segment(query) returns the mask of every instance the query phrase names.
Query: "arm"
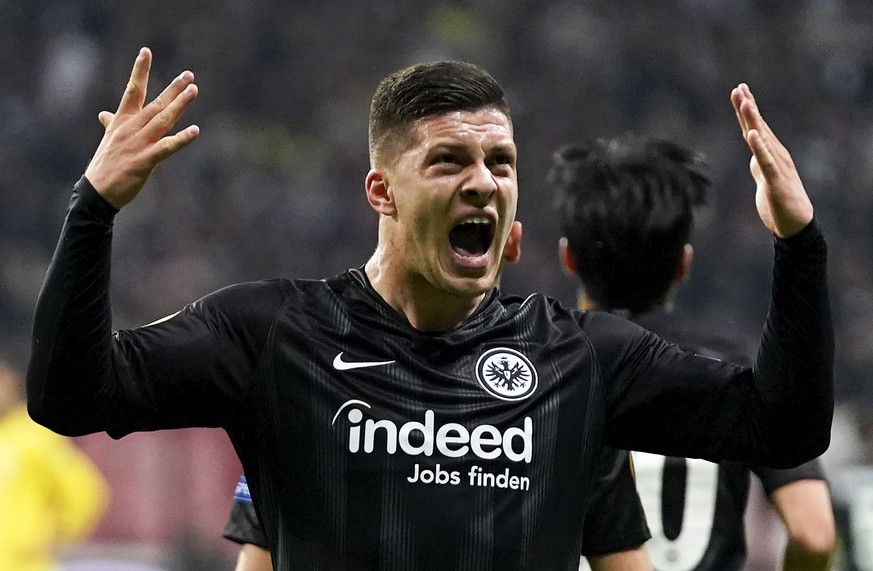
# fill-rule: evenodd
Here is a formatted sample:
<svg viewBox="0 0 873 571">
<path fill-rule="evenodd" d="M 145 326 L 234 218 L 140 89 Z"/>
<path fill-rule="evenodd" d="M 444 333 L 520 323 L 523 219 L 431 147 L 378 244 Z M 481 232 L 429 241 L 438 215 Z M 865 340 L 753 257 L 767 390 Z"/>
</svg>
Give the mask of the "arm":
<svg viewBox="0 0 873 571">
<path fill-rule="evenodd" d="M 36 306 L 30 362 L 27 377 L 28 411 L 35 420 L 57 432 L 73 436 L 106 429 L 115 437 L 130 431 L 189 426 L 219 426 L 232 415 L 233 406 L 247 394 L 245 383 L 251 380 L 257 341 L 235 317 L 253 313 L 244 291 L 232 290 L 208 297 L 167 320 L 149 327 L 113 334 L 109 295 L 112 226 L 116 212 L 138 194 L 155 165 L 193 140 L 199 131 L 193 126 L 173 136 L 165 135 L 197 93 L 190 71 L 179 75 L 154 102 L 142 107 L 152 54 L 144 48 L 135 62 L 129 85 L 115 114 L 104 112 L 99 115 L 107 130 L 84 176 L 76 186 L 55 253 Z M 256 296 L 253 311 L 260 311 Z"/>
<path fill-rule="evenodd" d="M 647 552 L 643 544 L 629 549 L 613 553 L 597 556 L 588 557 L 588 562 L 592 571 L 651 571 L 653 568 Z"/>
<path fill-rule="evenodd" d="M 827 483 L 822 480 L 805 479 L 792 482 L 776 489 L 769 497 L 785 526 L 788 537 L 781 568 L 787 571 L 824 571 L 830 568 L 831 559 L 836 545 L 836 536 L 834 516 Z"/>
<path fill-rule="evenodd" d="M 795 271 L 784 272 L 779 264 L 780 258 L 792 258 L 798 254 L 791 246 L 808 232 L 815 212 L 789 153 L 763 119 L 748 85 L 742 84 L 731 92 L 731 98 L 744 138 L 753 154 L 750 164 L 751 173 L 756 182 L 756 204 L 761 221 L 777 237 L 775 266 L 771 302 L 755 368 L 756 377 L 764 380 L 762 396 L 772 412 L 782 419 L 804 419 L 810 426 L 798 436 L 783 430 L 781 437 L 788 444 L 798 437 L 811 439 L 810 453 L 805 456 L 797 451 L 800 461 L 816 457 L 828 449 L 833 411 L 833 374 L 834 344 L 826 272 L 826 249 L 822 243 L 818 251 L 812 250 L 808 260 L 795 266 Z M 783 379 L 783 384 L 796 394 L 807 393 L 808 398 L 783 401 L 777 394 L 780 389 L 774 379 Z"/>
<path fill-rule="evenodd" d="M 273 569 L 269 551 L 256 545 L 250 544 L 244 544 L 240 550 L 234 571 L 272 571 Z"/>
<path fill-rule="evenodd" d="M 829 444 L 833 404 L 833 335 L 827 284 L 827 250 L 819 225 L 812 218 L 812 208 L 789 154 L 762 119 L 747 87 L 741 86 L 732 92 L 732 100 L 745 138 L 753 154 L 751 169 L 757 184 L 756 202 L 761 220 L 775 235 L 775 258 L 770 305 L 754 369 L 748 369 L 685 353 L 638 332 L 624 331 L 625 342 L 615 332 L 594 340 L 607 381 L 608 412 L 605 437 L 608 445 L 668 455 L 705 458 L 716 462 L 731 459 L 777 467 L 795 466 L 821 454 Z"/>
</svg>

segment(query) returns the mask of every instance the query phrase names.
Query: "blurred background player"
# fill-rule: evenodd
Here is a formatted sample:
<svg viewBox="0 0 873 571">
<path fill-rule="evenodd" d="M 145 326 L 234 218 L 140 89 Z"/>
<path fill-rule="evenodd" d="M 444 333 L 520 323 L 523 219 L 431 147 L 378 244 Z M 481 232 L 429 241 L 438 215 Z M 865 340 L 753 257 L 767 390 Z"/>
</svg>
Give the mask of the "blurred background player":
<svg viewBox="0 0 873 571">
<path fill-rule="evenodd" d="M 688 149 L 667 141 L 646 140 L 629 135 L 609 140 L 597 140 L 564 147 L 555 154 L 549 180 L 557 194 L 563 235 L 559 256 L 564 267 L 581 281 L 579 309 L 617 312 L 687 349 L 716 358 L 749 363 L 743 351 L 711 329 L 707 331 L 672 306 L 677 287 L 688 275 L 694 251 L 688 242 L 696 206 L 703 204 L 710 184 L 702 159 Z M 817 459 L 790 470 L 774 470 L 727 462 L 716 465 L 702 460 L 633 453 L 637 484 L 653 538 L 646 544 L 656 570 L 740 570 L 746 557 L 743 516 L 749 492 L 749 471 L 756 473 L 783 522 L 788 536 L 782 564 L 784 570 L 827 570 L 835 543 L 835 527 L 828 486 Z M 608 503 L 595 489 L 588 510 L 596 513 L 608 509 Z"/>
<path fill-rule="evenodd" d="M 93 531 L 104 512 L 107 501 L 107 486 L 94 464 L 69 440 L 33 422 L 28 415 L 23 398 L 21 377 L 12 364 L 0 357 L 0 487 L 4 492 L 3 506 L 0 510 L 0 571 L 47 571 L 56 569 L 63 549 L 83 540 Z"/>
</svg>

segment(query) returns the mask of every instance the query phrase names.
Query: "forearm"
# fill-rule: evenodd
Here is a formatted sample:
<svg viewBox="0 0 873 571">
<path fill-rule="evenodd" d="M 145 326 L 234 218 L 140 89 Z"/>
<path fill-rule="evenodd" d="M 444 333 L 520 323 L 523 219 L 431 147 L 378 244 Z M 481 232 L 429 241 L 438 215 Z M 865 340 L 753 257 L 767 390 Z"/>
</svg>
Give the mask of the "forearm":
<svg viewBox="0 0 873 571">
<path fill-rule="evenodd" d="M 99 396 L 111 368 L 111 314 L 109 302 L 109 286 L 112 222 L 116 210 L 99 197 L 84 177 L 76 185 L 54 256 L 49 267 L 35 310 L 31 354 L 27 377 L 28 410 L 33 418 L 51 429 L 63 434 L 78 435 L 101 430 L 101 400 Z"/>
<path fill-rule="evenodd" d="M 755 371 L 763 412 L 771 429 L 771 433 L 784 451 L 777 463 L 787 466 L 795 465 L 821 454 L 828 447 L 833 409 L 833 379 L 832 375 L 834 344 L 826 272 L 826 244 L 816 221 L 799 234 L 787 240 L 777 240 L 771 302 L 757 359 Z"/>
<path fill-rule="evenodd" d="M 269 551 L 253 544 L 246 544 L 241 548 L 234 571 L 272 571 L 273 568 Z"/>
</svg>

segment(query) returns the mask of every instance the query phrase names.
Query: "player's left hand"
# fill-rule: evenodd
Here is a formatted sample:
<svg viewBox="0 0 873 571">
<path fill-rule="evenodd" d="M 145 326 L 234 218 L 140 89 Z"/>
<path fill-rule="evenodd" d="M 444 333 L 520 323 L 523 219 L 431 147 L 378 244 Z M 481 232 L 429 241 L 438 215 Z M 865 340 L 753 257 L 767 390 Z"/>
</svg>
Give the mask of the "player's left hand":
<svg viewBox="0 0 873 571">
<path fill-rule="evenodd" d="M 784 238 L 794 235 L 805 227 L 813 218 L 813 206 L 804 188 L 791 156 L 762 117 L 749 87 L 743 83 L 731 91 L 731 100 L 744 137 L 753 155 L 750 162 L 750 171 L 757 184 L 756 195 L 756 204 L 760 218 L 767 228 L 777 236 Z"/>
</svg>

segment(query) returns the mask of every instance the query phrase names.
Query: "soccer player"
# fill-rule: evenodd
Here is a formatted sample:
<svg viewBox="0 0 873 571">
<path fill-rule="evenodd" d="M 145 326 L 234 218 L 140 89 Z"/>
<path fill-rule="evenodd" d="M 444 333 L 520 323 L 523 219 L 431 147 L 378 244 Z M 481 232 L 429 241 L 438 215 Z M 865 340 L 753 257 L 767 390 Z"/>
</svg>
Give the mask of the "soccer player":
<svg viewBox="0 0 873 571">
<path fill-rule="evenodd" d="M 542 295 L 506 296 L 494 287 L 505 258 L 518 250 L 516 150 L 509 107 L 499 84 L 482 68 L 458 61 L 418 64 L 391 74 L 377 86 L 370 114 L 370 169 L 365 178 L 365 196 L 379 218 L 375 253 L 360 267 L 323 280 L 269 280 L 226 287 L 147 327 L 113 332 L 109 296 L 112 225 L 117 213 L 135 198 L 157 164 L 197 138 L 196 125 L 167 134 L 198 93 L 192 72 L 183 72 L 152 102 L 144 104 L 152 53 L 141 50 L 117 110 L 98 115 L 107 129 L 72 198 L 57 247 L 37 303 L 27 384 L 29 413 L 38 421 L 65 435 L 104 431 L 117 438 L 134 431 L 199 426 L 224 428 L 237 450 L 276 569 L 574 569 L 578 566 L 593 460 L 602 445 L 713 460 L 735 459 L 785 468 L 809 460 L 827 449 L 833 409 L 833 337 L 826 278 L 826 245 L 809 200 L 788 153 L 763 120 L 746 85 L 733 90 L 731 98 L 755 161 L 761 220 L 775 236 L 774 283 L 758 360 L 754 369 L 685 352 L 631 322 L 607 313 L 573 311 Z"/>
<path fill-rule="evenodd" d="M 673 307 L 678 286 L 689 274 L 693 251 L 689 241 L 696 207 L 704 203 L 710 184 L 702 158 L 679 144 L 629 135 L 568 145 L 555 154 L 549 179 L 557 194 L 563 237 L 559 254 L 564 267 L 581 281 L 579 309 L 620 312 L 667 340 L 702 355 L 737 362 L 748 360 L 734 339 L 704 329 Z M 702 460 L 633 453 L 637 483 L 654 538 L 646 545 L 658 571 L 675 569 L 732 571 L 742 569 L 746 554 L 743 516 L 748 497 L 750 472 L 756 474 L 786 527 L 788 539 L 782 562 L 786 571 L 828 569 L 835 542 L 835 524 L 828 488 L 819 460 L 814 460 L 789 470 L 775 470 L 738 462 L 710 463 Z M 594 489 L 588 510 L 601 514 L 611 503 Z"/>
</svg>

